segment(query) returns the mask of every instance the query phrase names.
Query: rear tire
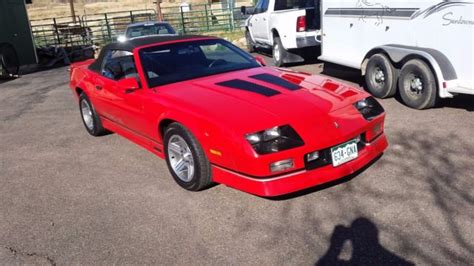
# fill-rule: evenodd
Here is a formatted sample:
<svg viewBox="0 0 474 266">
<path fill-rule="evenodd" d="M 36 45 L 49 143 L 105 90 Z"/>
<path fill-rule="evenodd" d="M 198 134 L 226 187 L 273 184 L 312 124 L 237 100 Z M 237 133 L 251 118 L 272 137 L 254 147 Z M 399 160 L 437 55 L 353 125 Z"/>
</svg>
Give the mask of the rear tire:
<svg viewBox="0 0 474 266">
<path fill-rule="evenodd" d="M 93 136 L 102 136 L 110 132 L 103 128 L 101 120 L 99 116 L 96 112 L 94 107 L 85 93 L 81 93 L 79 97 L 79 107 L 83 123 L 88 133 Z"/>
<path fill-rule="evenodd" d="M 14 48 L 11 44 L 6 43 L 0 45 L 0 65 L 1 69 L 0 76 L 7 76 L 5 77 L 18 75 L 20 63 L 19 65 L 19 59 L 15 49 Z"/>
<path fill-rule="evenodd" d="M 406 105 L 412 108 L 420 110 L 430 108 L 435 106 L 437 97 L 437 89 L 436 78 L 428 65 L 420 59 L 415 59 L 407 62 L 402 68 L 399 79 L 398 85 L 401 98 Z"/>
<path fill-rule="evenodd" d="M 396 92 L 397 88 L 398 71 L 393 66 L 390 61 L 385 55 L 381 54 L 376 54 L 371 57 L 370 58 L 366 69 L 365 80 L 368 91 L 373 95 L 378 98 L 386 98 L 394 96 Z"/>
<path fill-rule="evenodd" d="M 191 132 L 181 124 L 177 123 L 173 123 L 167 127 L 164 134 L 164 146 L 165 156 L 168 168 L 175 181 L 183 188 L 190 191 L 199 191 L 209 187 L 212 183 L 211 166 L 200 144 Z"/>
<path fill-rule="evenodd" d="M 280 67 L 284 65 L 283 61 L 284 53 L 285 52 L 282 44 L 281 41 L 280 37 L 274 37 L 273 46 L 272 52 L 273 56 L 274 65 L 278 67 Z"/>
<path fill-rule="evenodd" d="M 249 53 L 252 53 L 256 51 L 254 42 L 253 41 L 250 34 L 249 30 L 246 30 L 245 37 L 246 37 L 246 41 L 247 49 Z"/>
</svg>

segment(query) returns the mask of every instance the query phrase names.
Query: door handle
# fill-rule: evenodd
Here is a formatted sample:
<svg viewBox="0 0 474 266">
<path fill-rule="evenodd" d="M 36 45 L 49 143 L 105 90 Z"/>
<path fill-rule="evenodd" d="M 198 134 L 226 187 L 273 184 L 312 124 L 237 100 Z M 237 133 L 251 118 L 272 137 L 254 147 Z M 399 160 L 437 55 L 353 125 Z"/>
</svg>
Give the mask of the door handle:
<svg viewBox="0 0 474 266">
<path fill-rule="evenodd" d="M 263 21 L 266 21 L 266 18 L 263 18 Z"/>
<path fill-rule="evenodd" d="M 95 86 L 96 90 L 102 90 L 102 86 L 98 85 Z"/>
<path fill-rule="evenodd" d="M 134 93 L 134 92 L 138 90 L 139 89 L 135 89 L 131 88 L 133 89 L 125 89 L 124 92 L 126 94 Z"/>
</svg>

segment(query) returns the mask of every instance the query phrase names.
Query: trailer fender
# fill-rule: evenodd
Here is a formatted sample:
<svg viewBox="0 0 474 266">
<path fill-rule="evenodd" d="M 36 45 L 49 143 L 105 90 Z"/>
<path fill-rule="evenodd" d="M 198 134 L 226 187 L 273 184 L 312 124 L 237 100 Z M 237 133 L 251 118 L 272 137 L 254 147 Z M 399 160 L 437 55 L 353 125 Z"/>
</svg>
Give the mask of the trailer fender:
<svg viewBox="0 0 474 266">
<path fill-rule="evenodd" d="M 380 52 L 388 55 L 394 64 L 400 68 L 403 63 L 411 59 L 418 58 L 424 59 L 430 66 L 436 77 L 439 90 L 439 96 L 442 98 L 449 98 L 454 96 L 450 93 L 449 93 L 443 84 L 446 81 L 457 80 L 457 75 L 455 70 L 449 59 L 444 54 L 437 50 L 429 48 L 424 48 L 400 45 L 383 45 L 375 48 L 368 53 L 361 65 L 362 74 L 365 75 L 366 65 L 367 67 L 368 58 L 372 55 Z"/>
</svg>

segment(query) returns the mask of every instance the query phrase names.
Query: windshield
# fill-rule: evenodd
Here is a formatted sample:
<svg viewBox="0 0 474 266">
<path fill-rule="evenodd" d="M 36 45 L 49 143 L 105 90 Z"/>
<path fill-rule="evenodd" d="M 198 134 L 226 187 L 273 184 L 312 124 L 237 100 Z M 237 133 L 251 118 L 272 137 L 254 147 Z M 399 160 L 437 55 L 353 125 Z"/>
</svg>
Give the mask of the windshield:
<svg viewBox="0 0 474 266">
<path fill-rule="evenodd" d="M 159 45 L 140 50 L 139 55 L 149 87 L 155 87 L 161 85 L 212 75 L 232 71 L 258 67 L 261 67 L 252 56 L 226 41 L 219 39 L 211 39 L 209 40 L 204 40 L 181 42 L 164 45 Z"/>
<path fill-rule="evenodd" d="M 127 29 L 126 33 L 126 37 L 128 38 L 132 38 L 151 35 L 173 34 L 175 34 L 174 30 L 170 25 L 166 24 L 143 24 L 145 25 L 132 26 Z"/>
</svg>

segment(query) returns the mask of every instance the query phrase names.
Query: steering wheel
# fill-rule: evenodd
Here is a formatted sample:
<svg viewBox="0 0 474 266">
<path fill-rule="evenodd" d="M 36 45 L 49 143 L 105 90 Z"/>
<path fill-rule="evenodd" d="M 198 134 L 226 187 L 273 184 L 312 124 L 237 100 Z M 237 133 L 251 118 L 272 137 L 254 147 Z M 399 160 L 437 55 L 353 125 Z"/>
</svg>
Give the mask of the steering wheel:
<svg viewBox="0 0 474 266">
<path fill-rule="evenodd" d="M 224 65 L 227 64 L 227 61 L 223 59 L 217 59 L 215 60 L 208 65 L 208 68 L 212 68 L 212 67 L 220 65 Z"/>
</svg>

